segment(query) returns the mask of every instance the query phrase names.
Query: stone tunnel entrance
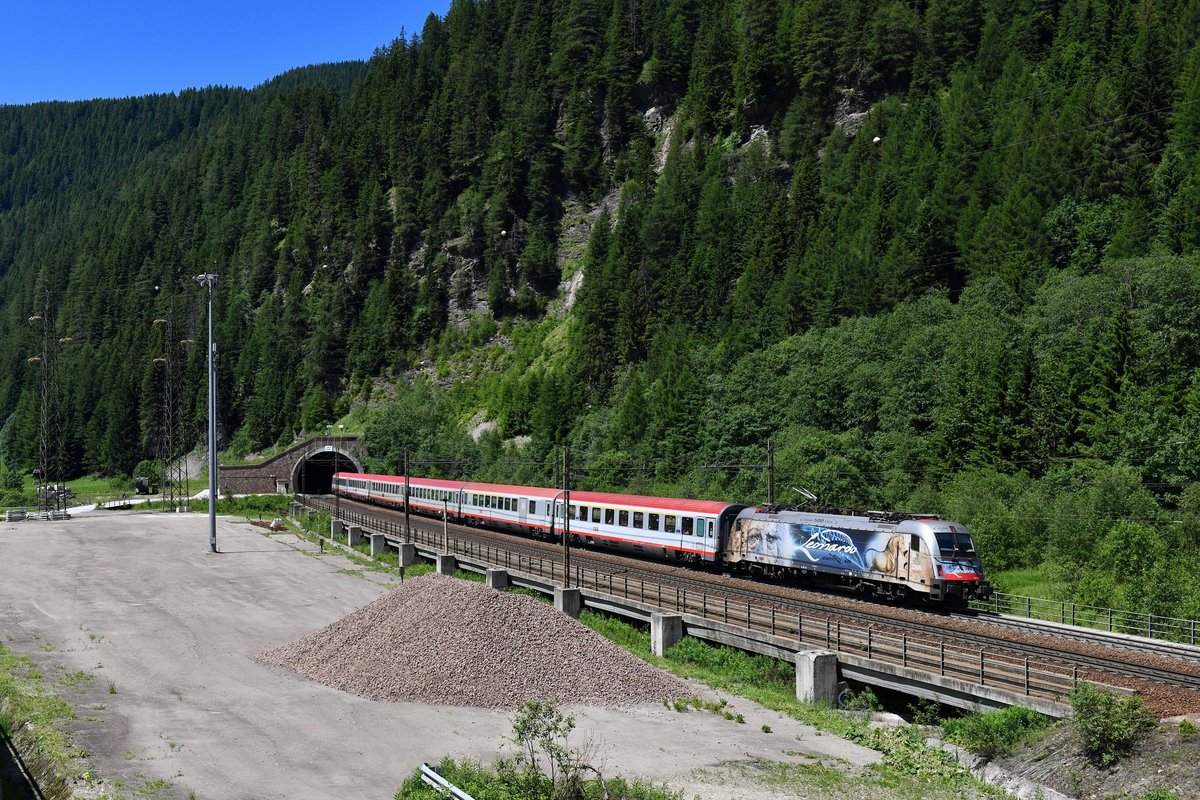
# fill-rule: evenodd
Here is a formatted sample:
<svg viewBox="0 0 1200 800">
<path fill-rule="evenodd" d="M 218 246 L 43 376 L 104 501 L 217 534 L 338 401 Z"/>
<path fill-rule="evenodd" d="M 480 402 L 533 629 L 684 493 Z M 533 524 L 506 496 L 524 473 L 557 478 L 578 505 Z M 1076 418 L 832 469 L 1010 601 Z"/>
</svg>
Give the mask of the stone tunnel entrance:
<svg viewBox="0 0 1200 800">
<path fill-rule="evenodd" d="M 361 471 L 357 464 L 348 456 L 335 450 L 315 452 L 297 462 L 293 474 L 292 482 L 296 492 L 303 494 L 332 494 L 332 475 L 338 471 Z"/>
</svg>

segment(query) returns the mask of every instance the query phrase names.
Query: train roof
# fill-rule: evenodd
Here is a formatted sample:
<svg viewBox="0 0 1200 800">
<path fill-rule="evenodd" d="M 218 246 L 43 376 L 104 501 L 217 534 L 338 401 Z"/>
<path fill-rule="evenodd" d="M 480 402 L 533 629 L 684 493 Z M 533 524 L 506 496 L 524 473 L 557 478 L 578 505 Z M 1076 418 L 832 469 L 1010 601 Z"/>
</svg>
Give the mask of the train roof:
<svg viewBox="0 0 1200 800">
<path fill-rule="evenodd" d="M 410 487 L 416 486 L 458 490 L 466 485 L 462 480 L 448 480 L 442 479 L 410 477 L 409 482 Z M 403 484 L 405 476 L 343 472 L 338 472 L 337 476 L 356 479 L 363 479 L 381 482 Z"/>
<path fill-rule="evenodd" d="M 742 504 L 734 504 L 723 501 L 713 501 L 631 495 L 583 491 L 571 491 L 571 502 L 579 504 L 600 504 L 634 506 L 648 508 L 656 510 L 718 515 L 730 507 L 742 507 Z"/>
<path fill-rule="evenodd" d="M 733 505 L 727 502 L 655 497 L 576 490 L 571 490 L 570 499 L 573 504 L 598 504 L 622 506 L 641 507 L 663 511 L 676 511 L 685 513 L 718 514 Z M 463 486 L 463 490 L 469 492 L 507 494 L 516 494 L 553 500 L 561 495 L 561 490 L 541 487 L 482 483 L 468 483 Z"/>
<path fill-rule="evenodd" d="M 570 494 L 572 503 L 579 504 L 595 504 L 647 508 L 655 511 L 718 515 L 730 507 L 742 508 L 745 504 L 735 504 L 723 501 L 712 501 L 572 490 Z M 409 485 L 458 490 L 469 492 L 520 495 L 553 500 L 561 494 L 561 490 L 551 488 L 476 482 L 471 483 L 438 479 L 409 477 Z M 341 476 L 392 483 L 403 483 L 403 476 L 366 474 L 362 473 L 337 473 Z"/>
<path fill-rule="evenodd" d="M 517 494 L 525 496 L 552 499 L 559 495 L 562 491 L 553 488 L 473 482 L 465 484 L 463 489 L 468 492 L 502 494 Z"/>
</svg>

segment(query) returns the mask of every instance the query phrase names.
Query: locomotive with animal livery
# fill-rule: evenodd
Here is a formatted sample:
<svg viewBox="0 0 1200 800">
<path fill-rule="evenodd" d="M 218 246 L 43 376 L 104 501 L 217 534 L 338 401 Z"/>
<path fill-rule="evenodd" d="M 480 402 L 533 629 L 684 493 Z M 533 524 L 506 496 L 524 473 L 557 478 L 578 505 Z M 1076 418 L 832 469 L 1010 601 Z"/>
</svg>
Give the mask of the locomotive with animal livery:
<svg viewBox="0 0 1200 800">
<path fill-rule="evenodd" d="M 564 503 L 564 492 L 550 488 L 343 472 L 334 474 L 333 489 L 339 496 L 400 509 L 407 503 L 410 511 L 471 524 L 512 530 L 543 538 L 560 539 L 566 530 L 572 542 L 721 568 L 751 576 L 847 587 L 865 593 L 894 598 L 916 597 L 955 604 L 990 595 L 971 533 L 962 525 L 933 516 L 869 512 L 858 514 L 828 514 L 781 507 L 572 490 Z"/>
</svg>

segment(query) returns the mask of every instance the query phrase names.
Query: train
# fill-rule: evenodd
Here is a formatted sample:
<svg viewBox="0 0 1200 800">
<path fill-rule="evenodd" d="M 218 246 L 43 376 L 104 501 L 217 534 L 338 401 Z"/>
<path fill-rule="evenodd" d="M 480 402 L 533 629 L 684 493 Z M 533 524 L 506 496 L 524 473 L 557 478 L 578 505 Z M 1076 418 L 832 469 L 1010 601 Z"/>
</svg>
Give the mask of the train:
<svg viewBox="0 0 1200 800">
<path fill-rule="evenodd" d="M 535 537 L 560 540 L 565 529 L 572 544 L 587 545 L 729 571 L 750 577 L 843 587 L 888 599 L 918 599 L 956 605 L 991 596 L 972 536 L 965 526 L 936 516 L 881 512 L 819 513 L 786 507 L 572 490 L 566 503 L 563 491 L 550 488 L 337 471 L 333 477 L 333 492 L 342 497 L 403 510 L 406 500 L 410 511 L 468 524 L 511 530 Z"/>
</svg>

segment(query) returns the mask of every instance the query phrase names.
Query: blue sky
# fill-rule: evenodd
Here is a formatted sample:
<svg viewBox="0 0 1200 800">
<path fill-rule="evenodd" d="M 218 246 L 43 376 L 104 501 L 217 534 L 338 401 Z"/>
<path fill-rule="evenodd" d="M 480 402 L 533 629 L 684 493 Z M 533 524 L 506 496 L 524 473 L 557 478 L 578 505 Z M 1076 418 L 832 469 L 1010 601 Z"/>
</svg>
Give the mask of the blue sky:
<svg viewBox="0 0 1200 800">
<path fill-rule="evenodd" d="M 409 36 L 420 31 L 429 12 L 444 16 L 450 0 L 346 0 L 342 2 L 255 0 L 184 3 L 171 0 L 113 0 L 109 2 L 74 0 L 5 0 L 0 25 L 0 104 L 21 104 L 47 100 L 73 100 L 144 95 L 214 85 L 252 87 L 294 67 L 327 62 L 369 58 L 373 50 L 394 40 L 404 28 Z"/>
</svg>

